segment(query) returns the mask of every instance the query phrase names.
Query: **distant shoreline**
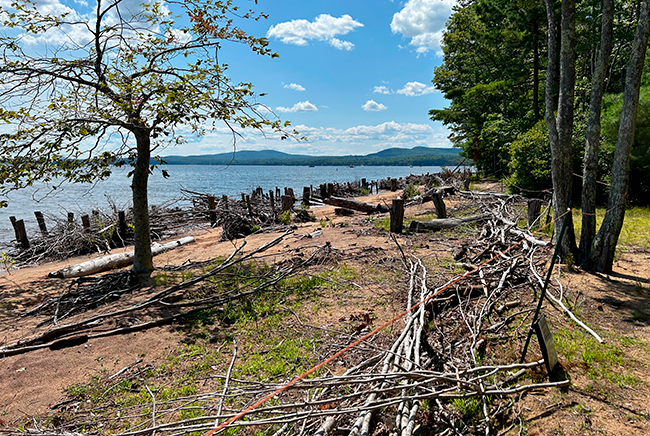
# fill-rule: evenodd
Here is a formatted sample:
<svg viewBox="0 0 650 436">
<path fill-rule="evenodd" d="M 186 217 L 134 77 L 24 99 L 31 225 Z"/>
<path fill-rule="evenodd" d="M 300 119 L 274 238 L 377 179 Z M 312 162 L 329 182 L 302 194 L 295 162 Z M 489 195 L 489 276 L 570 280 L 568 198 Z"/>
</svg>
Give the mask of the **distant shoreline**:
<svg viewBox="0 0 650 436">
<path fill-rule="evenodd" d="M 166 156 L 161 158 L 166 165 L 250 165 L 281 166 L 400 166 L 446 166 L 457 165 L 463 161 L 458 149 L 451 149 L 416 147 L 411 149 L 393 148 L 367 155 L 323 156 L 293 155 L 273 150 L 251 151 L 238 151 L 234 153 L 225 153 L 210 155 L 182 156 Z M 473 162 L 468 162 L 469 166 Z"/>
</svg>

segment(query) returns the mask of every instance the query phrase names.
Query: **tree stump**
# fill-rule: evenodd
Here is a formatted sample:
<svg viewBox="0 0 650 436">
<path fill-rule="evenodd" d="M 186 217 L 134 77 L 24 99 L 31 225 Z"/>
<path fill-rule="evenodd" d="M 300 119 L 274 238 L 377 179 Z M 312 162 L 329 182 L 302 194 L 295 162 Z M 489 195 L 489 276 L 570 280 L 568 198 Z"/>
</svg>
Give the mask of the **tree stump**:
<svg viewBox="0 0 650 436">
<path fill-rule="evenodd" d="M 216 225 L 217 219 L 216 206 L 216 202 L 215 197 L 210 195 L 209 197 L 208 195 L 208 201 L 209 217 L 211 226 L 213 227 Z"/>
<path fill-rule="evenodd" d="M 432 201 L 434 204 L 436 210 L 436 214 L 439 219 L 447 218 L 446 207 L 442 197 L 442 193 L 438 191 L 431 193 Z"/>
<path fill-rule="evenodd" d="M 228 210 L 228 199 L 227 195 L 223 195 L 222 198 L 222 206 L 224 210 Z"/>
<path fill-rule="evenodd" d="M 399 198 L 392 201 L 392 205 L 390 209 L 390 232 L 393 233 L 401 234 L 403 225 L 404 213 L 404 199 Z"/>
<path fill-rule="evenodd" d="M 69 224 L 72 224 L 74 221 L 74 213 L 72 212 L 68 212 L 67 215 L 67 220 Z"/>
<path fill-rule="evenodd" d="M 90 219 L 88 215 L 83 215 L 82 217 L 81 215 L 82 225 L 85 230 L 89 230 L 90 228 Z"/>
<path fill-rule="evenodd" d="M 330 197 L 334 195 L 334 187 L 333 183 L 328 183 L 327 186 L 328 197 Z"/>
<path fill-rule="evenodd" d="M 246 195 L 245 200 L 249 216 L 253 216 L 253 212 L 252 208 L 251 199 L 250 195 Z"/>
<path fill-rule="evenodd" d="M 310 191 L 310 187 L 304 187 L 303 189 L 303 193 L 302 204 L 308 206 L 310 205 L 310 196 L 311 192 Z"/>
<path fill-rule="evenodd" d="M 528 208 L 527 212 L 528 218 L 528 226 L 532 226 L 534 222 L 536 222 L 541 212 L 541 203 L 542 203 L 540 199 L 528 199 Z"/>
<path fill-rule="evenodd" d="M 291 210 L 293 206 L 293 197 L 288 195 L 284 195 L 281 197 L 282 203 L 282 212 L 286 212 L 287 210 Z"/>
<path fill-rule="evenodd" d="M 391 179 L 390 180 L 391 191 L 393 192 L 397 191 L 397 179 L 393 179 L 395 178 Z"/>
</svg>

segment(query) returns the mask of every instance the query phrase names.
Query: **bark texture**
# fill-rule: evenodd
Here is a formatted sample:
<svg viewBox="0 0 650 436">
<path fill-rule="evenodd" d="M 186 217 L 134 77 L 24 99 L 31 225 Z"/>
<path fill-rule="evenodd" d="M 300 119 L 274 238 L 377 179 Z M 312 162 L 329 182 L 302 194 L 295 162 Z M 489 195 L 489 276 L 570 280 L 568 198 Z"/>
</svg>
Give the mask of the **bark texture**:
<svg viewBox="0 0 650 436">
<path fill-rule="evenodd" d="M 554 118 L 554 96 L 557 47 L 556 42 L 557 32 L 555 19 L 554 4 L 552 0 L 546 0 L 548 28 L 548 55 L 546 96 L 546 110 L 545 119 L 548 127 L 552 156 L 551 168 L 553 188 L 553 212 L 556 219 L 566 212 L 571 198 L 572 190 L 572 145 L 575 81 L 575 0 L 566 0 L 562 1 L 559 93 L 557 104 L 557 114 Z M 565 235 L 562 241 L 556 241 L 560 246 L 560 256 L 565 259 L 568 254 L 576 251 L 575 237 L 573 223 L 569 222 L 565 231 Z M 560 235 L 561 219 L 555 222 L 556 230 L 555 235 Z"/>
<path fill-rule="evenodd" d="M 650 28 L 650 0 L 645 0 L 641 2 L 638 22 L 627 68 L 624 96 L 611 180 L 607 211 L 602 224 L 593 242 L 587 265 L 589 269 L 606 273 L 611 272 L 617 243 L 624 220 L 626 195 L 629 178 L 629 170 L 630 156 L 634 139 L 635 126 L 639 103 L 639 94 Z"/>
<path fill-rule="evenodd" d="M 586 139 L 586 144 L 583 165 L 582 210 L 582 221 L 579 256 L 581 265 L 585 267 L 589 257 L 589 253 L 596 233 L 596 219 L 595 215 L 596 201 L 597 166 L 599 157 L 602 102 L 608 65 L 613 45 L 613 28 L 614 6 L 613 0 L 603 0 L 601 32 L 601 43 L 592 80 Z"/>
<path fill-rule="evenodd" d="M 133 131 L 136 140 L 137 148 L 137 156 L 131 184 L 133 200 L 134 228 L 134 247 L 133 272 L 138 275 L 148 275 L 154 270 L 153 261 L 153 257 L 151 249 L 151 242 L 148 209 L 148 182 L 150 158 L 151 156 L 149 131 L 144 128 Z"/>
</svg>

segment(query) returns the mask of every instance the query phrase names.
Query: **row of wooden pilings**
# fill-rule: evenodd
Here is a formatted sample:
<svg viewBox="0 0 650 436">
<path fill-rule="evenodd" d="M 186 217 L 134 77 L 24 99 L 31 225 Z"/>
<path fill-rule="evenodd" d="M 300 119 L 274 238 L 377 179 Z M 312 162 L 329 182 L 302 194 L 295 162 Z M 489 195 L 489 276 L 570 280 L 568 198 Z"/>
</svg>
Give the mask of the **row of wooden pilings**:
<svg viewBox="0 0 650 436">
<path fill-rule="evenodd" d="M 16 240 L 20 245 L 22 249 L 30 249 L 30 242 L 25 227 L 24 219 L 18 219 L 14 216 L 9 216 L 15 235 Z M 114 235 L 113 240 L 120 246 L 120 241 L 124 241 L 127 229 L 126 215 L 124 211 L 118 211 L 118 222 L 117 231 Z M 47 226 L 42 212 L 36 210 L 34 213 L 41 233 L 45 238 L 49 235 Z M 82 215 L 81 218 L 83 231 L 91 231 L 91 219 L 89 215 Z M 67 212 L 67 221 L 70 226 L 74 224 L 74 212 Z M 97 210 L 92 210 L 93 219 L 98 223 L 100 222 L 100 212 Z"/>
<path fill-rule="evenodd" d="M 279 201 L 279 212 L 285 212 L 293 208 L 296 198 L 292 188 L 285 187 L 283 196 L 280 188 L 276 186 L 275 190 L 269 190 L 268 194 L 272 211 L 276 213 L 276 201 Z M 334 183 L 321 184 L 316 191 L 313 185 L 303 187 L 301 203 L 309 207 L 315 199 L 324 199 L 334 195 L 335 187 Z M 16 240 L 23 249 L 30 249 L 30 242 L 26 232 L 24 220 L 11 215 L 10 220 L 15 233 Z M 228 209 L 229 198 L 224 194 L 218 205 L 217 197 L 208 195 L 208 207 L 210 224 L 214 226 L 217 221 L 217 207 Z M 117 231 L 114 235 L 114 241 L 120 246 L 120 241 L 124 241 L 127 230 L 125 211 L 118 211 Z M 258 187 L 250 194 L 241 193 L 242 203 L 246 205 L 249 215 L 253 215 L 253 206 L 250 198 L 257 196 L 261 198 L 264 194 L 262 188 Z M 379 192 L 381 181 L 368 181 L 363 177 L 359 183 L 361 190 L 370 194 Z M 48 229 L 42 212 L 36 210 L 34 213 L 41 233 L 44 237 L 48 237 Z M 91 228 L 91 215 L 81 215 L 82 228 L 88 232 Z M 387 180 L 391 191 L 398 191 L 398 179 L 388 178 Z M 100 222 L 99 211 L 93 209 L 92 214 L 95 222 Z M 74 212 L 68 212 L 67 219 L 71 226 L 74 222 Z M 353 189 L 353 182 L 346 182 L 349 190 Z"/>
<path fill-rule="evenodd" d="M 276 209 L 281 213 L 291 210 L 297 200 L 293 188 L 285 187 L 283 191 L 277 186 L 274 190 L 268 190 L 268 197 L 272 212 L 276 214 Z M 303 187 L 301 202 L 304 206 L 309 206 L 319 201 L 333 196 L 335 191 L 335 183 L 326 183 L 318 186 L 318 189 L 315 190 L 313 185 Z M 208 212 L 211 225 L 214 226 L 217 221 L 217 212 L 219 209 L 228 210 L 228 203 L 231 201 L 227 195 L 222 195 L 220 202 L 215 195 L 207 195 L 208 203 Z M 260 187 L 256 187 L 251 194 L 241 193 L 241 202 L 246 208 L 250 216 L 254 215 L 252 200 L 256 197 L 260 198 L 264 196 L 264 190 Z M 372 181 L 368 182 L 364 177 L 359 183 L 361 190 L 371 194 L 374 192 L 378 193 L 380 188 L 380 181 Z M 398 190 L 398 179 L 394 179 L 388 178 L 392 191 Z M 352 190 L 353 187 L 351 182 L 347 182 L 348 189 Z M 278 204 L 279 208 L 276 208 L 276 201 Z"/>
</svg>

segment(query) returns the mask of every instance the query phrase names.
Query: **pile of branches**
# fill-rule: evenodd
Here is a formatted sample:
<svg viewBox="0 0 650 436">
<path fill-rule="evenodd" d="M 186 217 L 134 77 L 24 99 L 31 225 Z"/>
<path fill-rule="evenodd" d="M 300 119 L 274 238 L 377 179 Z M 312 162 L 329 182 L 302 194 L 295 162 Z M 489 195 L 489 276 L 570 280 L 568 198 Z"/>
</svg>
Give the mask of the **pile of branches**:
<svg viewBox="0 0 650 436">
<path fill-rule="evenodd" d="M 540 280 L 539 268 L 545 265 L 550 255 L 547 243 L 516 227 L 518 197 L 481 197 L 474 198 L 480 209 L 491 216 L 481 231 L 479 241 L 464 244 L 454 257 L 468 272 L 450 279 L 439 275 L 431 276 L 421 258 L 403 255 L 401 262 L 406 282 L 404 304 L 407 309 L 395 325 L 401 325 L 388 343 L 375 334 L 389 325 L 385 324 L 368 333 L 360 330 L 340 336 L 347 340 L 326 356 L 328 362 L 336 361 L 345 353 L 354 350 L 358 363 L 341 375 L 328 374 L 312 375 L 270 384 L 231 378 L 230 372 L 237 355 L 236 346 L 228 373 L 220 376 L 224 389 L 157 402 L 153 392 L 150 401 L 130 407 L 121 417 L 111 418 L 110 426 L 124 424 L 133 417 L 139 417 L 138 424 L 118 436 L 175 435 L 197 432 L 205 433 L 218 426 L 225 428 L 245 427 L 280 434 L 412 435 L 417 433 L 449 435 L 502 434 L 523 422 L 514 406 L 526 392 L 569 385 L 569 381 L 544 382 L 543 361 L 535 358 L 527 363 L 519 363 L 522 344 L 528 332 Z M 270 397 L 273 402 L 261 404 L 238 419 L 241 410 Z M 185 419 L 179 417 L 201 409 L 201 416 Z M 82 425 L 98 424 L 91 418 Z M 561 294 L 554 302 L 562 300 Z"/>
<path fill-rule="evenodd" d="M 133 216 L 131 208 L 125 214 L 126 228 L 119 232 L 119 212 L 113 204 L 109 212 L 101 210 L 96 211 L 89 217 L 90 227 L 83 227 L 78 221 L 68 221 L 67 217 L 62 217 L 51 214 L 46 214 L 47 234 L 37 233 L 31 236 L 29 248 L 24 248 L 18 245 L 12 245 L 9 249 L 9 256 L 17 267 L 49 261 L 63 260 L 71 257 L 96 253 L 108 253 L 112 249 L 132 244 L 134 235 L 132 225 L 127 224 L 133 222 Z M 152 240 L 166 239 L 187 231 L 193 227 L 205 225 L 204 218 L 191 209 L 163 205 L 161 206 L 152 206 L 150 210 L 150 224 Z"/>
</svg>

